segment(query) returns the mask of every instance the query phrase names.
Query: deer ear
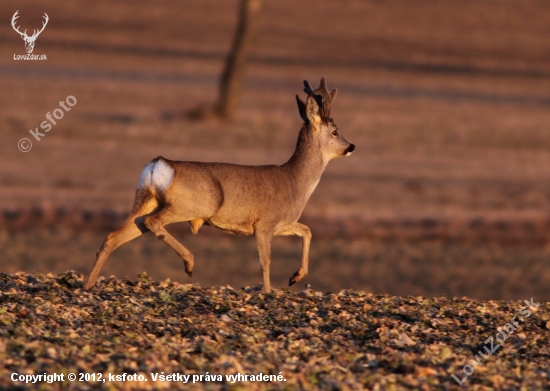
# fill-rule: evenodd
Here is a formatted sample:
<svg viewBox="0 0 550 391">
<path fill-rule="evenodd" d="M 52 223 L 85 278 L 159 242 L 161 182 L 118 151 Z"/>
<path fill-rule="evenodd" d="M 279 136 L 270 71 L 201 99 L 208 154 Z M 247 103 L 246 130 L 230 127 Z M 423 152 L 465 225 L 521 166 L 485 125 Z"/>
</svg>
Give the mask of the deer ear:
<svg viewBox="0 0 550 391">
<path fill-rule="evenodd" d="M 301 100 L 297 94 L 296 97 L 296 98 L 300 116 L 304 122 L 307 122 L 306 107 L 306 103 Z"/>
<path fill-rule="evenodd" d="M 330 96 L 331 94 L 331 98 L 333 101 L 336 96 L 338 91 L 336 88 L 335 88 L 331 91 Z"/>
<path fill-rule="evenodd" d="M 304 90 L 303 90 L 306 94 L 311 95 L 309 94 L 314 94 L 313 90 L 311 86 L 307 80 L 304 80 Z"/>
<path fill-rule="evenodd" d="M 306 101 L 306 117 L 309 122 L 313 124 L 318 124 L 321 122 L 320 109 L 319 105 L 315 96 L 311 95 L 309 95 Z"/>
</svg>

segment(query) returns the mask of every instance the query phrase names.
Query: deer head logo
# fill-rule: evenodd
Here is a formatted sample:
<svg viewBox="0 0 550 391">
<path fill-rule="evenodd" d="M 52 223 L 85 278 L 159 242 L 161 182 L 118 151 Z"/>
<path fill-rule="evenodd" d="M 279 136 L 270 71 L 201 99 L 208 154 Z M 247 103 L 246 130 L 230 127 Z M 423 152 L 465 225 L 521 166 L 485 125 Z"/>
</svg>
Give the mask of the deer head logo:
<svg viewBox="0 0 550 391">
<path fill-rule="evenodd" d="M 47 24 L 49 19 L 48 15 L 45 12 L 44 17 L 45 21 L 43 23 L 42 27 L 39 31 L 35 30 L 34 31 L 32 36 L 28 36 L 26 33 L 27 30 L 21 33 L 16 25 L 16 19 L 19 18 L 18 11 L 13 15 L 11 23 L 14 30 L 21 35 L 22 38 L 25 42 L 25 47 L 28 54 L 32 53 L 35 45 L 35 42 L 39 34 L 43 31 Z"/>
</svg>

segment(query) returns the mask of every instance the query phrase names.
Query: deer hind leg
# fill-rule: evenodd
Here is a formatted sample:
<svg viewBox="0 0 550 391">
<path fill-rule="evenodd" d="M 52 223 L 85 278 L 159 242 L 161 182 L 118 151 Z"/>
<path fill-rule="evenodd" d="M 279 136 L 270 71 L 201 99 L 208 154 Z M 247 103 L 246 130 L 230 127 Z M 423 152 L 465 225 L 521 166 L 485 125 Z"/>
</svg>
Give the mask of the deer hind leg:
<svg viewBox="0 0 550 391">
<path fill-rule="evenodd" d="M 158 207 L 158 203 L 151 192 L 141 191 L 137 194 L 133 212 L 120 228 L 110 233 L 105 239 L 101 247 L 96 254 L 96 260 L 91 272 L 84 285 L 85 290 L 91 288 L 95 283 L 106 260 L 113 251 L 121 245 L 129 241 L 138 237 L 144 233 L 149 231 L 144 222 L 145 215 L 151 212 Z"/>
<path fill-rule="evenodd" d="M 289 286 L 291 286 L 297 282 L 301 281 L 308 273 L 308 265 L 310 244 L 312 236 L 309 228 L 305 225 L 300 223 L 296 223 L 292 229 L 278 233 L 276 234 L 281 236 L 296 235 L 302 237 L 303 244 L 302 251 L 302 258 L 300 267 L 298 271 L 293 274 L 289 281 Z"/>
<path fill-rule="evenodd" d="M 144 223 L 148 229 L 154 233 L 158 239 L 163 241 L 171 247 L 182 259 L 185 266 L 185 270 L 189 277 L 192 277 L 192 273 L 194 266 L 194 258 L 193 254 L 172 236 L 168 232 L 163 226 L 167 224 L 176 222 L 185 221 L 185 220 L 173 213 L 168 209 L 163 209 L 145 217 Z"/>
</svg>

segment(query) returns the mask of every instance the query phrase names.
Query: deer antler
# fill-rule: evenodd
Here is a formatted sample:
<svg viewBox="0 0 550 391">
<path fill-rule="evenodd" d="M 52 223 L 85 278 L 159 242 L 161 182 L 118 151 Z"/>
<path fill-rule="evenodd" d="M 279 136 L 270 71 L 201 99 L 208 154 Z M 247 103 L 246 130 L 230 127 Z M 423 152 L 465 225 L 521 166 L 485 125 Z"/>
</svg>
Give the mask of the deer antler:
<svg viewBox="0 0 550 391">
<path fill-rule="evenodd" d="M 49 20 L 49 18 L 47 14 L 45 13 L 43 17 L 46 20 L 43 23 L 42 28 L 38 31 L 34 30 L 33 36 L 30 38 L 35 38 L 43 31 L 47 24 Z"/>
<path fill-rule="evenodd" d="M 45 13 L 43 17 L 45 20 L 43 23 L 42 27 L 39 31 L 35 30 L 34 29 L 33 34 L 30 38 L 26 33 L 27 29 L 23 32 L 20 31 L 16 25 L 16 21 L 18 17 L 19 19 L 18 11 L 15 11 L 17 12 L 13 15 L 11 23 L 14 30 L 20 34 L 25 40 L 34 40 L 45 28 L 49 20 L 49 16 Z"/>
<path fill-rule="evenodd" d="M 18 28 L 15 23 L 16 23 L 16 19 L 19 18 L 18 11 L 19 13 L 18 9 L 13 16 L 12 19 L 11 24 L 14 30 L 20 34 L 23 38 L 23 36 L 28 37 L 26 33 L 26 29 L 24 33 L 20 32 Z"/>
<path fill-rule="evenodd" d="M 322 77 L 320 82 L 320 86 L 314 90 L 312 88 L 308 81 L 304 79 L 304 92 L 314 97 L 319 105 L 321 109 L 322 117 L 326 118 L 330 118 L 330 108 L 332 101 L 335 97 L 337 93 L 337 89 L 333 89 L 330 93 L 328 90 L 326 84 L 326 78 Z"/>
<path fill-rule="evenodd" d="M 311 86 L 307 80 L 304 80 L 304 87 L 305 85 L 304 91 L 305 93 L 314 97 L 317 102 L 318 105 L 321 110 L 323 109 L 323 97 L 320 95 L 315 93 Z"/>
</svg>

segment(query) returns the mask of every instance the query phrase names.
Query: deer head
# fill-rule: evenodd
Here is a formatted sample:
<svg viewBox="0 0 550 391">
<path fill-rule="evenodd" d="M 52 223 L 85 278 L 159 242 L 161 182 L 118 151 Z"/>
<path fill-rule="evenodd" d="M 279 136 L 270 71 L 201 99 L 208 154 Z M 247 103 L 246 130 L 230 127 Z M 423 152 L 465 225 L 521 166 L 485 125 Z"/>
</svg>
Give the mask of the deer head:
<svg viewBox="0 0 550 391">
<path fill-rule="evenodd" d="M 49 17 L 45 12 L 44 17 L 45 21 L 44 21 L 41 30 L 34 30 L 33 35 L 29 37 L 26 33 L 27 29 L 23 32 L 19 31 L 18 27 L 16 25 L 16 19 L 19 18 L 18 11 L 13 15 L 11 23 L 14 30 L 20 34 L 22 38 L 25 42 L 25 47 L 28 54 L 32 53 L 33 51 L 36 39 L 44 29 L 48 23 Z"/>
<path fill-rule="evenodd" d="M 343 137 L 330 115 L 330 107 L 333 100 L 337 94 L 337 89 L 333 89 L 330 93 L 327 87 L 325 77 L 322 77 L 319 87 L 314 90 L 306 79 L 304 82 L 304 91 L 308 96 L 305 102 L 296 96 L 298 106 L 300 114 L 308 129 L 312 131 L 319 143 L 320 148 L 325 161 L 341 156 L 349 156 L 354 151 L 355 146 Z"/>
</svg>

